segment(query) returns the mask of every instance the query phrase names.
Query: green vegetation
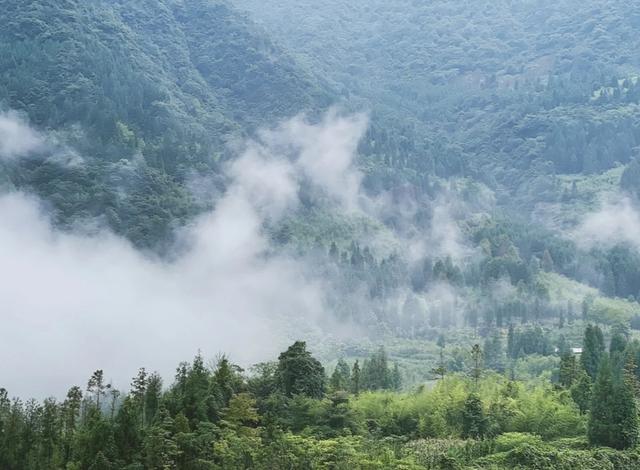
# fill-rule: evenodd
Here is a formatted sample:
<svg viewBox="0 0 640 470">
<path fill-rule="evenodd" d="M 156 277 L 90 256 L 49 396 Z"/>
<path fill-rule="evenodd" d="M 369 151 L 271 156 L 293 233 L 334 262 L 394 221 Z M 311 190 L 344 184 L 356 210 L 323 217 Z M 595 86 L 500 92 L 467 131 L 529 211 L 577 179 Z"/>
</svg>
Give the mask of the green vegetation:
<svg viewBox="0 0 640 470">
<path fill-rule="evenodd" d="M 571 352 L 563 355 L 558 384 L 542 379 L 520 382 L 482 369 L 481 360 L 465 373 L 445 374 L 432 388 L 423 385 L 405 392 L 383 390 L 400 387 L 398 368 L 389 368 L 384 348 L 366 360 L 360 376 L 358 360 L 352 366 L 340 359 L 330 379 L 322 366 L 299 340 L 280 355 L 277 362 L 257 364 L 248 374 L 223 356 L 209 369 L 198 354 L 191 364 L 180 363 L 173 385 L 163 390 L 161 377 L 141 369 L 125 395 L 107 383 L 102 369 L 90 377 L 85 392 L 73 386 L 62 403 L 50 398 L 43 402 L 10 400 L 6 391 L 0 388 L 0 466 L 7 469 L 99 469 L 290 468 L 330 469 L 363 468 L 432 469 L 447 468 L 501 469 L 514 468 L 594 468 L 595 463 L 617 469 L 633 469 L 640 463 L 640 454 L 635 448 L 639 437 L 637 401 L 639 370 L 634 360 L 640 356 L 640 344 L 621 335 L 608 352 L 597 347 L 600 360 L 593 385 L 587 383 L 588 400 L 582 401 L 580 375 L 588 377 Z M 583 359 L 589 354 L 589 339 L 598 329 L 588 325 Z M 483 351 L 475 344 L 471 354 L 478 359 Z"/>
<path fill-rule="evenodd" d="M 141 369 L 128 392 L 112 387 L 102 370 L 95 371 L 85 389 L 73 386 L 64 400 L 21 401 L 0 388 L 0 469 L 39 469 L 379 469 L 639 469 L 638 407 L 640 372 L 640 255 L 636 233 L 613 234 L 600 222 L 604 243 L 580 243 L 580 224 L 610 196 L 636 210 L 640 193 L 640 16 L 633 2 L 584 0 L 433 0 L 278 0 L 0 0 L 0 116 L 14 110 L 42 135 L 47 144 L 24 158 L 0 158 L 0 188 L 37 194 L 60 230 L 73 230 L 84 224 L 111 230 L 164 262 L 183 248 L 175 234 L 198 215 L 212 208 L 229 183 L 225 170 L 247 138 L 302 112 L 314 123 L 330 107 L 369 113 L 370 122 L 353 159 L 363 181 L 356 191 L 373 209 L 347 214 L 301 180 L 297 206 L 277 220 L 264 222 L 265 260 L 274 254 L 304 265 L 304 275 L 323 287 L 324 329 L 306 343 L 298 341 L 276 359 L 245 371 L 224 357 L 211 369 L 200 356 L 179 366 L 174 382 L 164 388 L 161 377 Z"/>
</svg>

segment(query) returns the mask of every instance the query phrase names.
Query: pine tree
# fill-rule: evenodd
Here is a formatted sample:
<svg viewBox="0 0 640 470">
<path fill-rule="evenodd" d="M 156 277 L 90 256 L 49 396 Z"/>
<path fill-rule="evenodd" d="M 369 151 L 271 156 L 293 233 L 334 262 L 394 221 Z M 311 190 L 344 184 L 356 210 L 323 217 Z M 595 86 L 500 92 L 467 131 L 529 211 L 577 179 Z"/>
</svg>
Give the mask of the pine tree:
<svg viewBox="0 0 640 470">
<path fill-rule="evenodd" d="M 634 394 L 634 384 L 635 378 L 624 371 L 622 379 L 616 386 L 615 391 L 615 401 L 613 411 L 613 420 L 619 429 L 617 433 L 618 437 L 614 447 L 621 449 L 633 448 L 638 444 L 639 436 L 639 427 L 637 403 Z"/>
<path fill-rule="evenodd" d="M 79 417 L 82 404 L 82 391 L 79 386 L 74 386 L 68 391 L 66 399 L 63 404 L 62 409 L 62 422 L 64 446 L 63 455 L 64 453 L 64 460 L 68 462 L 71 457 L 71 448 Z"/>
<path fill-rule="evenodd" d="M 144 400 L 144 414 L 147 425 L 153 423 L 159 408 L 162 389 L 162 379 L 158 373 L 155 372 L 148 376 Z"/>
<path fill-rule="evenodd" d="M 554 267 L 554 262 L 552 257 L 548 249 L 544 249 L 546 250 L 543 252 L 542 263 L 541 261 L 542 268 L 544 271 L 549 272 L 553 271 Z"/>
<path fill-rule="evenodd" d="M 401 389 L 402 384 L 402 380 L 400 371 L 397 363 L 394 363 L 394 366 L 391 373 L 391 387 L 392 389 L 397 391 Z"/>
<path fill-rule="evenodd" d="M 357 396 L 361 392 L 361 372 L 358 359 L 356 360 L 353 366 L 351 374 L 351 392 Z"/>
<path fill-rule="evenodd" d="M 146 423 L 145 414 L 144 400 L 147 384 L 147 373 L 145 368 L 140 368 L 137 375 L 133 379 L 131 385 L 131 397 L 136 406 L 140 421 L 141 427 Z"/>
<path fill-rule="evenodd" d="M 566 388 L 570 388 L 573 384 L 577 377 L 578 373 L 577 364 L 575 356 L 570 352 L 569 352 L 562 355 L 560 363 L 559 378 L 559 384 Z"/>
<path fill-rule="evenodd" d="M 350 370 L 348 364 L 341 357 L 338 361 L 333 373 L 330 379 L 330 384 L 331 388 L 335 391 L 341 390 L 344 391 L 350 389 L 351 375 Z"/>
<path fill-rule="evenodd" d="M 474 379 L 475 386 L 477 390 L 477 388 L 479 379 L 481 375 L 481 365 L 482 351 L 479 344 L 474 344 L 471 351 L 472 357 L 474 362 L 474 366 L 472 370 L 472 376 Z"/>
<path fill-rule="evenodd" d="M 516 356 L 517 351 L 515 351 L 515 335 L 514 328 L 512 324 L 510 324 L 508 329 L 507 340 L 507 354 L 509 358 L 515 358 Z"/>
<path fill-rule="evenodd" d="M 112 386 L 104 383 L 104 374 L 102 370 L 96 370 L 92 375 L 88 382 L 87 387 L 87 391 L 93 394 L 95 399 L 96 408 L 100 409 L 100 401 L 101 397 L 105 395 L 105 391 Z"/>
<path fill-rule="evenodd" d="M 589 410 L 592 396 L 592 382 L 588 374 L 584 370 L 580 368 L 574 383 L 571 389 L 571 395 L 581 414 L 585 414 Z"/>
<path fill-rule="evenodd" d="M 446 373 L 446 369 L 444 361 L 444 349 L 446 345 L 445 339 L 444 335 L 440 334 L 437 341 L 437 345 L 439 348 L 439 362 L 438 367 L 432 369 L 432 373 L 438 376 L 443 380 Z"/>
<path fill-rule="evenodd" d="M 610 446 L 614 444 L 617 437 L 615 434 L 616 429 L 613 425 L 613 398 L 614 392 L 613 379 L 609 359 L 604 357 L 599 366 L 597 376 L 593 388 L 588 425 L 588 439 L 591 444 Z"/>
<path fill-rule="evenodd" d="M 583 348 L 580 360 L 583 367 L 592 380 L 596 377 L 599 365 L 605 351 L 603 333 L 599 327 L 590 324 L 586 327 L 584 337 Z"/>
</svg>

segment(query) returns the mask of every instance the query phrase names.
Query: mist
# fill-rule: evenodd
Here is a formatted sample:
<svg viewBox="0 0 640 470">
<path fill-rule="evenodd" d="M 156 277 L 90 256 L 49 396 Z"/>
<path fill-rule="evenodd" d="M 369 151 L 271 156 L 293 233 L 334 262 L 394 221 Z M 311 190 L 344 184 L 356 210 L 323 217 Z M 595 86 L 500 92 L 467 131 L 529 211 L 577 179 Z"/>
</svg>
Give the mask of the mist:
<svg viewBox="0 0 640 470">
<path fill-rule="evenodd" d="M 0 112 L 0 160 L 11 160 L 19 157 L 23 157 L 41 149 L 44 145 L 44 139 L 41 134 L 29 126 L 27 122 L 21 115 L 14 111 Z"/>
<path fill-rule="evenodd" d="M 301 338 L 315 330 L 326 315 L 322 282 L 311 278 L 302 260 L 278 253 L 263 230 L 267 219 L 271 224 L 298 206 L 300 183 L 315 185 L 341 207 L 355 209 L 359 185 L 358 172 L 351 166 L 355 149 L 366 124 L 365 116 L 341 117 L 331 112 L 322 122 L 312 125 L 299 117 L 260 134 L 257 140 L 247 142 L 241 155 L 225 168 L 229 184 L 211 212 L 201 216 L 176 234 L 182 251 L 169 262 L 137 251 L 129 242 L 104 229 L 89 236 L 81 228 L 67 233 L 56 229 L 39 199 L 18 191 L 0 195 L 0 296 L 3 300 L 3 340 L 0 344 L 2 386 L 19 396 L 61 395 L 73 384 L 83 385 L 93 370 L 100 368 L 116 387 L 127 388 L 138 366 L 159 371 L 169 382 L 179 361 L 191 359 L 200 349 L 206 358 L 224 352 L 235 362 L 245 366 L 276 357 L 294 334 Z M 17 157 L 33 150 L 35 131 L 20 124 L 10 138 L 26 140 L 3 145 L 3 153 Z"/>
<path fill-rule="evenodd" d="M 616 193 L 607 197 L 598 209 L 587 214 L 573 232 L 572 236 L 578 245 L 585 250 L 597 247 L 604 248 L 610 248 L 618 244 L 628 244 L 640 251 L 640 213 L 631 198 L 624 194 Z"/>
</svg>

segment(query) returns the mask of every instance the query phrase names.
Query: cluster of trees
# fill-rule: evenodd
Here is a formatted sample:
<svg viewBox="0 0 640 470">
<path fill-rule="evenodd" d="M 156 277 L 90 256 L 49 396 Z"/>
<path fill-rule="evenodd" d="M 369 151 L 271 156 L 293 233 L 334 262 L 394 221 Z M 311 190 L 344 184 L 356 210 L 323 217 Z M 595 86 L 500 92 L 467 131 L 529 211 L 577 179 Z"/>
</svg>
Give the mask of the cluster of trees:
<svg viewBox="0 0 640 470">
<path fill-rule="evenodd" d="M 590 468 L 594 458 L 618 463 L 615 468 L 630 469 L 640 461 L 640 453 L 633 451 L 612 454 L 566 447 L 568 437 L 618 449 L 634 448 L 638 439 L 638 370 L 633 359 L 640 353 L 640 345 L 626 340 L 623 329 L 614 333 L 607 353 L 601 329 L 590 325 L 585 332 L 584 350 L 579 360 L 569 352 L 563 355 L 556 385 L 544 381 L 526 384 L 483 369 L 482 360 L 486 353 L 477 344 L 472 347 L 473 366 L 460 374 L 440 370 L 441 379 L 432 387 L 421 386 L 409 393 L 393 390 L 399 384 L 393 383 L 397 368 L 390 368 L 383 348 L 364 362 L 361 371 L 358 360 L 351 367 L 341 359 L 328 379 L 320 362 L 311 355 L 303 341 L 292 344 L 275 362 L 259 364 L 248 374 L 223 356 L 210 368 L 199 354 L 191 363 L 180 363 L 173 383 L 165 389 L 159 375 L 140 369 L 126 395 L 110 385 L 101 369 L 90 377 L 85 390 L 73 386 L 62 403 L 50 398 L 43 402 L 11 400 L 6 390 L 0 390 L 0 467 L 10 470 L 37 469 L 180 469 L 391 468 L 402 469 L 435 468 L 533 468 L 531 458 L 573 462 L 574 468 Z"/>
<path fill-rule="evenodd" d="M 603 332 L 598 326 L 588 325 L 585 330 L 583 346 L 579 359 L 570 351 L 564 352 L 561 359 L 558 380 L 560 386 L 568 390 L 582 413 L 588 413 L 587 436 L 591 444 L 607 446 L 621 449 L 634 447 L 638 444 L 640 427 L 638 415 L 638 395 L 640 391 L 638 379 L 640 372 L 636 362 L 640 351 L 640 345 L 637 341 L 629 342 L 628 333 L 624 328 L 615 328 L 612 334 L 608 350 L 605 345 Z"/>
<path fill-rule="evenodd" d="M 6 390 L 0 390 L 0 467 L 9 470 L 55 468 L 102 469 L 129 468 L 255 468 L 288 468 L 296 462 L 293 456 L 279 455 L 278 445 L 296 446 L 296 440 L 286 432 L 300 432 L 312 424 L 316 435 L 328 438 L 352 434 L 357 425 L 349 405 L 349 394 L 357 395 L 366 390 L 400 388 L 399 368 L 389 368 L 386 353 L 383 348 L 365 360 L 361 371 L 356 360 L 352 373 L 342 360 L 328 381 L 323 366 L 307 351 L 305 343 L 298 341 L 280 355 L 277 362 L 258 364 L 249 376 L 223 356 L 212 369 L 207 366 L 199 354 L 191 364 L 183 363 L 178 367 L 174 383 L 166 391 L 158 373 L 148 374 L 143 367 L 133 380 L 129 393 L 123 394 L 107 382 L 103 370 L 97 370 L 90 378 L 84 391 L 78 386 L 71 387 L 63 403 L 50 398 L 43 402 L 11 400 Z M 307 453 L 319 452 L 305 447 L 303 441 L 296 452 Z M 283 462 L 271 467 L 280 458 Z"/>
</svg>

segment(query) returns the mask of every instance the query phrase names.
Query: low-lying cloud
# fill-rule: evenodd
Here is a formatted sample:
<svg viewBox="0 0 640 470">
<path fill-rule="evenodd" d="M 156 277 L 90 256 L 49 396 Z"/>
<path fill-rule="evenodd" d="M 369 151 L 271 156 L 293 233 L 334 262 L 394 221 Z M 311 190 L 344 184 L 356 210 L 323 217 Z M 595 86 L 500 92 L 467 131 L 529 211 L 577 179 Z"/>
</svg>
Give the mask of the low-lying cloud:
<svg viewBox="0 0 640 470">
<path fill-rule="evenodd" d="M 587 215 L 573 232 L 573 238 L 582 249 L 590 249 L 595 247 L 610 248 L 618 244 L 628 244 L 640 250 L 640 213 L 630 198 L 624 194 L 614 193 L 607 198 L 599 209 Z"/>
<path fill-rule="evenodd" d="M 209 358 L 222 351 L 244 366 L 276 356 L 295 336 L 307 338 L 326 328 L 332 318 L 330 284 L 302 258 L 291 256 L 273 246 L 264 226 L 273 226 L 301 205 L 300 195 L 311 188 L 340 211 L 382 219 L 393 212 L 410 219 L 424 202 L 412 201 L 402 208 L 388 194 L 371 199 L 362 188 L 363 176 L 354 163 L 358 144 L 368 124 L 365 114 L 342 115 L 334 111 L 315 124 L 300 116 L 259 134 L 255 140 L 247 142 L 225 171 L 226 188 L 212 203 L 214 209 L 178 232 L 179 248 L 170 260 L 153 258 L 136 250 L 128 241 L 105 230 L 88 236 L 86 230 L 64 232 L 55 228 L 40 201 L 22 192 L 0 194 L 0 296 L 3 315 L 0 373 L 0 385 L 19 396 L 61 396 L 71 384 L 82 385 L 93 370 L 101 368 L 117 387 L 126 388 L 139 366 L 158 371 L 170 382 L 177 362 L 188 359 L 200 350 Z M 456 219 L 455 194 L 431 202 L 431 229 L 408 236 L 398 232 L 398 240 L 412 263 L 414 256 L 452 256 L 456 261 L 468 255 Z M 2 116 L 11 122 L 11 136 L 22 135 L 22 144 L 11 143 L 0 146 L 4 158 L 15 158 L 38 150 L 47 140 L 11 113 Z M 456 301 L 451 288 L 438 284 L 424 296 L 429 308 L 450 311 Z M 361 310 L 373 312 L 377 307 L 355 291 L 348 300 Z M 345 332 L 354 325 L 342 325 Z"/>
<path fill-rule="evenodd" d="M 2 385 L 18 396 L 60 395 L 72 384 L 82 384 L 93 370 L 101 367 L 117 386 L 125 388 L 139 366 L 157 369 L 169 380 L 178 361 L 192 357 L 200 348 L 207 357 L 222 351 L 230 354 L 233 360 L 246 365 L 274 356 L 290 340 L 282 331 L 295 322 L 298 334 L 311 330 L 326 313 L 322 285 L 309 277 L 302 261 L 276 253 L 263 231 L 265 220 L 276 221 L 299 204 L 298 195 L 301 183 L 315 185 L 345 207 L 352 205 L 359 190 L 358 172 L 351 166 L 355 147 L 364 129 L 365 117 L 342 117 L 332 114 L 316 126 L 298 118 L 263 134 L 226 168 L 229 185 L 211 212 L 198 218 L 180 234 L 181 244 L 189 248 L 171 262 L 151 258 L 135 250 L 127 241 L 106 231 L 90 237 L 78 232 L 61 232 L 55 228 L 37 200 L 20 192 L 0 195 L 0 293 L 3 315 L 0 374 Z M 16 155 L 35 147 L 12 143 L 2 147 L 6 155 Z M 22 128 L 23 136 L 36 135 Z"/>
<path fill-rule="evenodd" d="M 19 114 L 13 111 L 0 113 L 0 160 L 11 160 L 17 158 L 24 157 L 43 148 L 45 142 L 43 136 L 32 128 L 28 124 Z"/>
</svg>

